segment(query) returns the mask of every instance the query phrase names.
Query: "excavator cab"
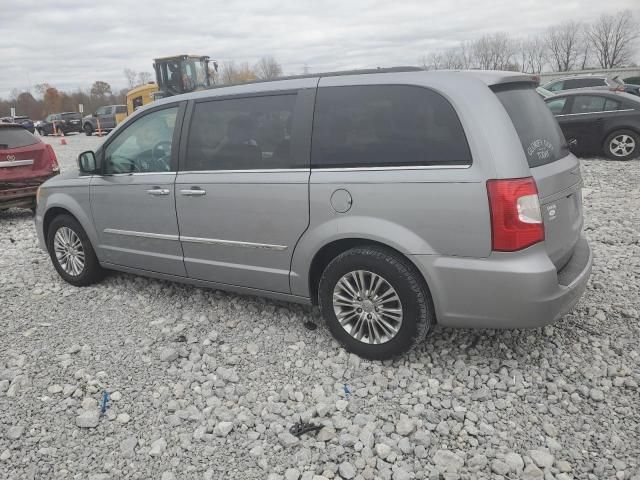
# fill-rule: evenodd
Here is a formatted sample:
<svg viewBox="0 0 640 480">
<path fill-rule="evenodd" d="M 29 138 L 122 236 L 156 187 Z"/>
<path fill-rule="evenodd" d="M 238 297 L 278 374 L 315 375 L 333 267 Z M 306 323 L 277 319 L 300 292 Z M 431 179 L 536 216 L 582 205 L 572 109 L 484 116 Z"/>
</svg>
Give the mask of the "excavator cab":
<svg viewBox="0 0 640 480">
<path fill-rule="evenodd" d="M 154 66 L 158 88 L 158 91 L 154 93 L 154 98 L 157 99 L 208 88 L 212 85 L 209 72 L 209 56 L 201 56 L 179 55 L 177 56 L 160 58 L 154 60 Z"/>
</svg>

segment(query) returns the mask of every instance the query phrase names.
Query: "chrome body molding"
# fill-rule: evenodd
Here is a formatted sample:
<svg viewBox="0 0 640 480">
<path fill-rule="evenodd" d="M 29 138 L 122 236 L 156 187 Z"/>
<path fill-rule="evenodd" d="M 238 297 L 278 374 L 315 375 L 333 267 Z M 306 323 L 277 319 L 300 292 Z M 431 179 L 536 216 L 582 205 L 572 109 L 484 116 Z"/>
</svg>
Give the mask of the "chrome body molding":
<svg viewBox="0 0 640 480">
<path fill-rule="evenodd" d="M 257 243 L 226 240 L 206 238 L 196 237 L 180 236 L 180 240 L 183 242 L 208 244 L 215 245 L 233 246 L 247 248 L 282 251 L 286 250 L 288 247 L 284 245 L 278 245 Z"/>
<path fill-rule="evenodd" d="M 106 228 L 103 233 L 145 238 L 195 243 L 238 247 L 282 251 L 287 250 L 289 246 L 283 245 L 279 245 L 258 243 L 206 238 L 153 233 L 114 229 Z"/>
<path fill-rule="evenodd" d="M 20 166 L 31 165 L 35 162 L 34 161 L 33 159 L 26 159 L 22 160 L 16 160 L 4 161 L 0 161 L 0 168 L 4 168 L 15 167 Z"/>
</svg>

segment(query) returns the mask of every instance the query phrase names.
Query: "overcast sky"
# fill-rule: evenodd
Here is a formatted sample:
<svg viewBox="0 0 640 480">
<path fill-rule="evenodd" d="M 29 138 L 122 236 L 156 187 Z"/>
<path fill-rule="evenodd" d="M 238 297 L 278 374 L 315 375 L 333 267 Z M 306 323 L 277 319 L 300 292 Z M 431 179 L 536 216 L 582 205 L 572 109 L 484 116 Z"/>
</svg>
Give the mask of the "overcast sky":
<svg viewBox="0 0 640 480">
<path fill-rule="evenodd" d="M 416 65 L 424 54 L 498 31 L 524 37 L 542 31 L 550 25 L 571 19 L 589 22 L 604 12 L 632 9 L 636 18 L 640 18 L 640 0 L 393 0 L 381 1 L 347 0 L 314 1 L 210 0 L 179 1 L 141 0 L 124 1 L 114 0 L 93 1 L 77 0 L 0 0 L 0 97 L 7 97 L 12 88 L 26 89 L 38 83 L 47 82 L 63 90 L 89 87 L 96 80 L 108 81 L 114 89 L 125 88 L 124 68 L 152 71 L 152 58 L 184 53 L 207 55 L 222 62 L 229 60 L 254 62 L 261 56 L 272 55 L 281 63 L 286 74 L 301 73 L 306 63 L 312 72 L 352 68 L 400 65 Z"/>
</svg>

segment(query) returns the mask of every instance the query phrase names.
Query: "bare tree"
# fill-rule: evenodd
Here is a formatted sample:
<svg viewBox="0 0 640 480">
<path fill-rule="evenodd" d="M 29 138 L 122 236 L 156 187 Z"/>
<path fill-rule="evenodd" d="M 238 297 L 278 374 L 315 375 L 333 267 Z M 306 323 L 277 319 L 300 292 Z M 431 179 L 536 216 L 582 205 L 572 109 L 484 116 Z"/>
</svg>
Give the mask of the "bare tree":
<svg viewBox="0 0 640 480">
<path fill-rule="evenodd" d="M 588 32 L 588 36 L 595 56 L 599 64 L 603 68 L 613 68 L 623 66 L 631 61 L 634 50 L 634 45 L 640 36 L 640 27 L 633 17 L 630 10 L 620 11 L 616 16 L 603 14 L 599 19 L 594 22 Z"/>
<path fill-rule="evenodd" d="M 516 49 L 515 41 L 505 33 L 499 32 L 497 33 L 483 36 L 473 43 L 472 49 L 474 62 L 478 68 L 488 70 L 511 70 L 515 67 L 513 60 Z"/>
<path fill-rule="evenodd" d="M 518 66 L 522 72 L 539 74 L 546 64 L 547 52 L 546 46 L 544 41 L 539 35 L 522 40 L 518 44 L 518 53 L 517 51 Z"/>
<path fill-rule="evenodd" d="M 282 76 L 282 67 L 276 60 L 273 56 L 267 56 L 261 58 L 256 64 L 254 68 L 255 73 L 258 79 L 266 80 L 278 78 L 278 77 Z"/>
<path fill-rule="evenodd" d="M 573 69 L 576 65 L 580 54 L 581 34 L 582 27 L 580 23 L 573 21 L 569 21 L 559 25 L 553 26 L 547 30 L 546 39 L 550 62 L 556 71 L 567 71 Z"/>
<path fill-rule="evenodd" d="M 257 79 L 255 73 L 247 62 L 243 63 L 238 66 L 234 61 L 230 61 L 222 66 L 220 77 L 223 84 L 230 85 L 249 81 Z"/>
<path fill-rule="evenodd" d="M 128 85 L 129 89 L 133 89 L 137 84 L 136 80 L 137 74 L 137 72 L 131 69 L 127 68 L 125 68 L 123 72 L 126 78 Z"/>
<path fill-rule="evenodd" d="M 142 71 L 138 73 L 138 82 L 141 86 L 150 82 L 152 77 L 151 73 L 143 71 Z"/>
</svg>

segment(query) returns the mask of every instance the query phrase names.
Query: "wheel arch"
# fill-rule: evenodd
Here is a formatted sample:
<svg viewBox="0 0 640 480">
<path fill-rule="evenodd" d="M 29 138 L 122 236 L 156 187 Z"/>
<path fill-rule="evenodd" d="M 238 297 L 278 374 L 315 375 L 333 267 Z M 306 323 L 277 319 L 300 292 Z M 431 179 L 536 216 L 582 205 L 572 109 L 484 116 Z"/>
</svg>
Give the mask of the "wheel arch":
<svg viewBox="0 0 640 480">
<path fill-rule="evenodd" d="M 360 247 L 377 247 L 381 249 L 387 250 L 407 260 L 411 266 L 412 265 L 419 280 L 424 286 L 431 297 L 431 292 L 427 281 L 419 268 L 412 259 L 411 256 L 386 243 L 371 239 L 362 237 L 349 237 L 331 241 L 320 248 L 313 257 L 310 264 L 307 281 L 311 302 L 314 306 L 318 304 L 318 289 L 321 275 L 329 263 L 335 258 L 342 253 L 353 248 Z"/>
<path fill-rule="evenodd" d="M 47 199 L 47 205 L 43 216 L 42 227 L 43 236 L 46 246 L 46 241 L 49 227 L 54 218 L 60 215 L 68 215 L 72 217 L 78 222 L 85 232 L 98 256 L 98 251 L 96 247 L 98 244 L 98 236 L 91 220 L 80 204 L 74 199 L 61 193 L 56 193 Z"/>
</svg>

